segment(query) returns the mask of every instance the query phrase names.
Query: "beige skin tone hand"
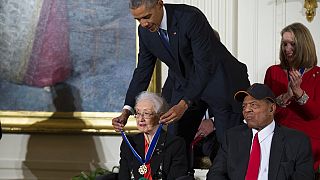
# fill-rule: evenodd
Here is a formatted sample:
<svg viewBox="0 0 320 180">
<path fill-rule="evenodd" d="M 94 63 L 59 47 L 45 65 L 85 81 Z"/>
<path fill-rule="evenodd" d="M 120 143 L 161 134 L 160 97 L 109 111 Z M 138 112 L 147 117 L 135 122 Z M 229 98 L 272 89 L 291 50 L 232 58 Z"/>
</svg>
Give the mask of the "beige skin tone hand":
<svg viewBox="0 0 320 180">
<path fill-rule="evenodd" d="M 303 95 L 303 91 L 300 86 L 302 82 L 302 76 L 299 71 L 295 70 L 293 70 L 289 72 L 290 78 L 289 87 L 292 91 L 294 97 L 297 98 L 301 97 Z"/>
<path fill-rule="evenodd" d="M 286 93 L 282 94 L 277 98 L 280 98 L 285 104 L 289 104 L 290 99 L 293 97 L 293 93 L 292 90 L 288 84 L 288 91 Z"/>
<path fill-rule="evenodd" d="M 119 132 L 119 131 L 123 130 L 123 129 L 126 124 L 129 117 L 131 113 L 129 110 L 125 109 L 123 109 L 122 112 L 123 113 L 119 116 L 112 119 L 112 124 L 115 130 L 115 131 Z"/>
<path fill-rule="evenodd" d="M 206 137 L 207 136 L 215 130 L 214 124 L 211 119 L 204 119 L 199 126 L 198 130 L 194 138 L 198 138 L 196 137 L 201 136 Z"/>
<path fill-rule="evenodd" d="M 290 70 L 289 73 L 290 80 L 288 84 L 288 91 L 286 93 L 282 94 L 277 98 L 279 98 L 286 104 L 287 104 L 289 100 L 293 97 L 298 98 L 302 96 L 303 95 L 303 91 L 300 86 L 302 82 L 302 76 L 299 71 L 295 70 Z"/>
<path fill-rule="evenodd" d="M 160 117 L 160 123 L 162 123 L 167 124 L 172 123 L 179 120 L 187 109 L 188 109 L 188 105 L 187 104 L 184 100 L 180 100 L 178 104 L 173 106 L 171 109 Z"/>
</svg>

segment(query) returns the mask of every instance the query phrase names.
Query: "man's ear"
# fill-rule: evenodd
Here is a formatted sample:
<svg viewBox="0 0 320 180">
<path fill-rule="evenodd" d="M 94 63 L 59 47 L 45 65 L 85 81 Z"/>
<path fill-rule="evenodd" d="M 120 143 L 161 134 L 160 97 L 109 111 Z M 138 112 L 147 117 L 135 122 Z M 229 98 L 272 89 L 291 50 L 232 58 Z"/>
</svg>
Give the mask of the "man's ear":
<svg viewBox="0 0 320 180">
<path fill-rule="evenodd" d="M 163 1 L 162 0 L 158 0 L 158 4 L 162 6 L 163 6 Z"/>
<path fill-rule="evenodd" d="M 270 108 L 270 112 L 274 112 L 276 108 L 276 107 L 275 103 L 273 103 Z"/>
</svg>

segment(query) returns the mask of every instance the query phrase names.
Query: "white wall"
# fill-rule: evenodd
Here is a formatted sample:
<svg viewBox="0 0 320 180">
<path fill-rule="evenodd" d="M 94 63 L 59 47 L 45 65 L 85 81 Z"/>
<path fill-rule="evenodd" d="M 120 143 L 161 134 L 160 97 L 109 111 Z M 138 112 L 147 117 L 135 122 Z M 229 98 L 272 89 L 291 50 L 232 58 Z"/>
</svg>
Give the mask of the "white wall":
<svg viewBox="0 0 320 180">
<path fill-rule="evenodd" d="M 237 6 L 238 2 L 233 0 L 162 0 L 165 2 L 163 3 L 182 4 L 180 3 L 192 5 L 198 7 L 206 16 L 209 22 L 213 28 L 219 32 L 220 38 L 222 42 L 233 55 L 237 58 L 237 40 L 238 42 L 237 35 L 237 24 L 238 19 L 237 18 L 238 10 Z M 162 82 L 163 84 L 167 76 L 167 66 L 162 63 Z"/>
<path fill-rule="evenodd" d="M 316 43 L 318 55 L 320 51 L 320 10 L 318 7 L 318 13 L 310 24 L 305 18 L 303 7 L 303 0 L 243 0 L 239 1 L 233 0 L 164 0 L 164 2 L 177 3 L 183 3 L 195 5 L 202 9 L 211 24 L 220 34 L 221 40 L 233 55 L 237 57 L 240 61 L 247 64 L 249 72 L 249 77 L 251 82 L 262 82 L 267 67 L 278 62 L 278 55 L 280 40 L 280 32 L 283 27 L 293 22 L 300 22 L 306 25 L 310 29 Z M 109 168 L 118 164 L 119 156 L 119 145 L 121 141 L 121 136 L 95 136 L 75 135 L 13 134 L 4 134 L 0 144 L 0 179 L 38 179 L 68 179 L 72 176 L 77 174 L 82 170 L 93 168 L 98 165 L 102 165 Z M 163 69 L 163 75 L 165 76 L 167 70 Z"/>
<path fill-rule="evenodd" d="M 238 60 L 246 64 L 248 68 L 249 78 L 251 83 L 258 82 L 263 82 L 266 69 L 271 65 L 279 62 L 278 56 L 281 37 L 280 32 L 285 26 L 294 22 L 298 22 L 302 23 L 309 28 L 315 41 L 319 58 L 320 46 L 320 9 L 318 8 L 318 13 L 310 24 L 306 19 L 303 6 L 304 4 L 304 0 L 243 0 L 239 1 L 233 0 L 164 0 L 165 3 L 183 3 L 197 6 L 205 13 L 212 27 L 218 31 L 221 37 L 221 41 Z M 163 79 L 166 79 L 166 68 L 163 64 Z"/>
<path fill-rule="evenodd" d="M 303 5 L 304 1 L 300 0 L 245 0 L 238 4 L 238 59 L 247 64 L 249 72 L 249 77 L 251 82 L 263 82 L 266 69 L 271 65 L 279 62 L 279 50 L 281 38 L 280 33 L 285 26 L 295 22 L 300 22 L 309 28 L 314 38 L 319 58 L 320 46 L 320 22 L 319 7 L 318 10 L 318 14 L 310 24 L 305 17 Z"/>
<path fill-rule="evenodd" d="M 80 135 L 64 135 L 42 134 L 34 134 L 30 135 L 24 134 L 4 134 L 0 142 L 0 179 L 8 180 L 11 179 L 50 179 L 69 180 L 74 176 L 80 174 L 81 171 L 86 171 L 99 167 L 103 167 L 111 170 L 113 166 L 118 165 L 119 159 L 119 148 L 122 140 L 120 136 L 102 136 Z"/>
</svg>

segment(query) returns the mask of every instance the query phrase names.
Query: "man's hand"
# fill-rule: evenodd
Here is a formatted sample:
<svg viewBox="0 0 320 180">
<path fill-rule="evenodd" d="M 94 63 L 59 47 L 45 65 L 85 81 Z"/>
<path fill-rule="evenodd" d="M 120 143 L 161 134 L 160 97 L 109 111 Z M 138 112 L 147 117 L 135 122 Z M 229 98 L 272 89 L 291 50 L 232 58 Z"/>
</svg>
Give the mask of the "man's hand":
<svg viewBox="0 0 320 180">
<path fill-rule="evenodd" d="M 212 119 L 205 119 L 203 120 L 202 120 L 200 125 L 199 126 L 198 130 L 194 138 L 198 138 L 196 137 L 201 136 L 206 137 L 207 136 L 215 130 L 214 123 L 213 124 Z"/>
<path fill-rule="evenodd" d="M 160 123 L 168 124 L 176 121 L 180 119 L 184 113 L 188 108 L 188 107 L 187 103 L 183 100 L 180 100 L 178 104 L 173 106 L 171 109 L 160 117 Z"/>
<path fill-rule="evenodd" d="M 112 119 L 112 124 L 115 130 L 115 131 L 119 132 L 119 131 L 123 130 L 124 125 L 125 126 L 130 115 L 131 114 L 129 110 L 125 109 L 123 109 L 122 112 L 122 114 L 118 117 Z"/>
</svg>

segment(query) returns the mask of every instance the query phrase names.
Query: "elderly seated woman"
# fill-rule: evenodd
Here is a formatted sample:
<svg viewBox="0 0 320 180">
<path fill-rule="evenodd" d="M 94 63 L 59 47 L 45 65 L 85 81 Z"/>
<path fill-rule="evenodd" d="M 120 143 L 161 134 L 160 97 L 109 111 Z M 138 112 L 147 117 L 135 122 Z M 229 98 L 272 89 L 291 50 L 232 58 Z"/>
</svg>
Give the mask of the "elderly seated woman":
<svg viewBox="0 0 320 180">
<path fill-rule="evenodd" d="M 142 92 L 136 99 L 135 112 L 136 112 L 135 116 L 138 129 L 140 133 L 127 138 L 122 131 L 123 141 L 120 148 L 120 162 L 119 179 L 123 180 L 132 178 L 137 179 L 143 178 L 148 179 L 175 179 L 182 176 L 186 176 L 188 167 L 185 142 L 182 138 L 169 134 L 164 130 L 162 128 L 162 124 L 159 124 L 160 116 L 166 112 L 166 103 L 163 98 L 160 97 L 154 93 L 146 92 Z"/>
</svg>

